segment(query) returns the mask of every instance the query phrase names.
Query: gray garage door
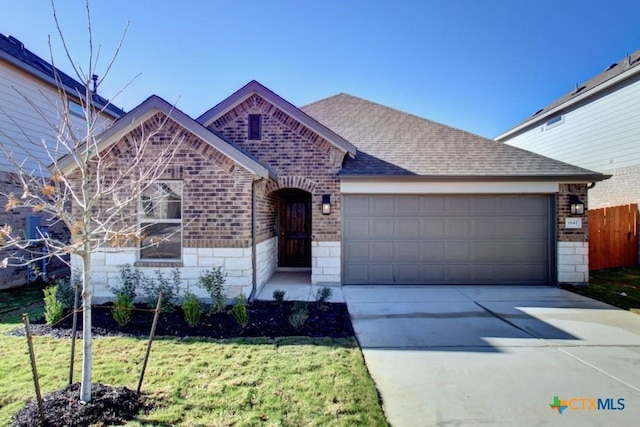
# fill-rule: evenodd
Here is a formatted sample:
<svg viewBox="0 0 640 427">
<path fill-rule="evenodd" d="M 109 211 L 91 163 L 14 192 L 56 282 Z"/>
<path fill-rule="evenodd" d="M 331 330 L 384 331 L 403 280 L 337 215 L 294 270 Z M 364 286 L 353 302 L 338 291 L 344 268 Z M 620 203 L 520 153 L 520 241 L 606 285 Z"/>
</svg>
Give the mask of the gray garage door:
<svg viewBox="0 0 640 427">
<path fill-rule="evenodd" d="M 550 280 L 551 261 L 550 250 L 550 197 L 534 195 L 447 196 L 345 195 L 343 214 L 343 284 L 548 284 Z"/>
</svg>

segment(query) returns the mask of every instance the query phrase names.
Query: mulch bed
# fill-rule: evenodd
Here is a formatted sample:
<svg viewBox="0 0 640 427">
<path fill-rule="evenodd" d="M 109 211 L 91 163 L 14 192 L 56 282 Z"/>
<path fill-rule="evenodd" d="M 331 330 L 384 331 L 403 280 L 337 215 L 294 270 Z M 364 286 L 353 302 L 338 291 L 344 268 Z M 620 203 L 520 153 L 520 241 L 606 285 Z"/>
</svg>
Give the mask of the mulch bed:
<svg viewBox="0 0 640 427">
<path fill-rule="evenodd" d="M 141 411 L 151 409 L 146 403 L 144 397 L 137 393 L 124 387 L 111 387 L 100 384 L 92 384 L 92 401 L 84 405 L 79 399 L 80 384 L 74 384 L 54 392 L 43 396 L 43 411 L 45 415 L 45 426 L 50 427 L 105 425 L 124 425 L 127 421 L 135 418 Z M 32 401 L 24 408 L 14 415 L 14 427 L 28 427 L 41 426 L 39 409 L 36 402 Z"/>
<path fill-rule="evenodd" d="M 191 327 L 186 323 L 182 310 L 178 307 L 171 313 L 160 313 L 155 336 L 194 337 L 213 338 L 217 339 L 243 337 L 273 337 L 298 336 L 343 338 L 353 337 L 354 333 L 346 305 L 339 303 L 318 304 L 313 302 L 307 304 L 308 317 L 304 325 L 297 329 L 288 323 L 294 302 L 285 301 L 281 304 L 265 301 L 256 301 L 247 307 L 250 323 L 244 328 L 240 327 L 227 308 L 224 313 L 202 316 L 199 326 Z M 100 384 L 92 384 L 92 401 L 84 405 L 79 400 L 79 385 L 75 384 L 42 397 L 48 427 L 69 426 L 111 425 L 121 425 L 134 418 L 143 410 L 148 410 L 152 407 L 140 394 L 123 387 L 111 387 Z M 124 327 L 119 326 L 112 317 L 111 303 L 93 306 L 92 317 L 92 332 L 94 337 L 107 336 L 124 336 L 147 337 L 150 332 L 153 314 L 147 306 L 137 305 L 130 323 Z M 71 337 L 72 318 L 69 316 L 53 327 L 44 324 L 44 320 L 34 320 L 31 325 L 31 335 L 50 335 L 60 338 Z M 40 418 L 36 401 L 30 403 L 14 416 L 14 426 L 40 426 Z M 25 335 L 24 325 L 13 331 L 11 335 Z M 79 314 L 77 337 L 81 337 L 82 322 Z"/>
</svg>

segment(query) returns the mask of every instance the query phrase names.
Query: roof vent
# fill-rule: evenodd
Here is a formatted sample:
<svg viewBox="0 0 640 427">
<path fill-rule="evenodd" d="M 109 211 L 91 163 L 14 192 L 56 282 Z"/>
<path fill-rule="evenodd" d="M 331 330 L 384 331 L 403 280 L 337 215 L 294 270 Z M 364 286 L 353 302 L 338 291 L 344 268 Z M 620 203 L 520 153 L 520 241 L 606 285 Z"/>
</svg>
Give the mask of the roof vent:
<svg viewBox="0 0 640 427">
<path fill-rule="evenodd" d="M 608 71 L 614 68 L 618 65 L 617 63 L 613 63 L 609 65 L 604 71 Z"/>
<path fill-rule="evenodd" d="M 538 110 L 533 114 L 531 115 L 534 116 L 535 116 L 542 112 L 544 109 L 540 109 Z"/>
<path fill-rule="evenodd" d="M 576 87 L 574 93 L 573 91 L 573 95 L 574 95 L 580 92 L 586 88 L 586 86 L 582 85 L 584 86 L 578 86 L 578 84 L 576 84 Z"/>
<path fill-rule="evenodd" d="M 21 41 L 14 37 L 10 35 L 8 38 L 9 41 L 16 46 L 18 46 L 21 50 L 24 49 L 24 45 Z"/>
</svg>

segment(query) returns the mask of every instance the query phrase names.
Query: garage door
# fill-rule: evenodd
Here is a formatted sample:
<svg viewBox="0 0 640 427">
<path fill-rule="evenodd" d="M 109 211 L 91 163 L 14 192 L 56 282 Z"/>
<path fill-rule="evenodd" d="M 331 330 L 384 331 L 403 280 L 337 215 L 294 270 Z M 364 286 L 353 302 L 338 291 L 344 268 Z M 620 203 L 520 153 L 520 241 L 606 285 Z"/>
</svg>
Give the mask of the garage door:
<svg viewBox="0 0 640 427">
<path fill-rule="evenodd" d="M 343 214 L 343 283 L 350 284 L 548 284 L 550 280 L 551 261 L 550 250 L 550 197 L 537 195 L 445 196 L 397 195 L 345 195 Z"/>
</svg>

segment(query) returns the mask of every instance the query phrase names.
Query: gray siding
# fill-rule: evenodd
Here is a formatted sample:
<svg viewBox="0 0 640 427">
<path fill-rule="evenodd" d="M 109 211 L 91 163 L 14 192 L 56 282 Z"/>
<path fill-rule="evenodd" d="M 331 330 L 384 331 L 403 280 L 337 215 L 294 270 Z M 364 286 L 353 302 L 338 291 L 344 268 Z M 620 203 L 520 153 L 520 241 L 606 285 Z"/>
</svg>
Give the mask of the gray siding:
<svg viewBox="0 0 640 427">
<path fill-rule="evenodd" d="M 640 81 L 636 81 L 574 110 L 564 113 L 564 122 L 548 127 L 544 123 L 525 132 L 503 142 L 575 165 L 600 172 L 632 166 L 640 164 Z"/>
<path fill-rule="evenodd" d="M 46 173 L 46 167 L 51 164 L 51 160 L 42 146 L 43 139 L 51 150 L 55 152 L 56 134 L 50 123 L 56 126 L 61 123 L 59 112 L 62 108 L 60 99 L 53 87 L 23 73 L 1 61 L 0 62 L 0 171 L 16 171 L 7 157 L 8 155 L 20 163 L 24 162 L 24 169 L 39 175 Z M 80 117 L 72 116 L 74 127 L 81 132 L 85 121 Z M 103 119 L 100 125 L 104 126 L 110 121 Z M 67 154 L 62 149 L 57 157 Z M 44 117 L 40 115 L 36 108 L 44 112 Z M 6 146 L 6 151 L 1 148 Z"/>
</svg>

